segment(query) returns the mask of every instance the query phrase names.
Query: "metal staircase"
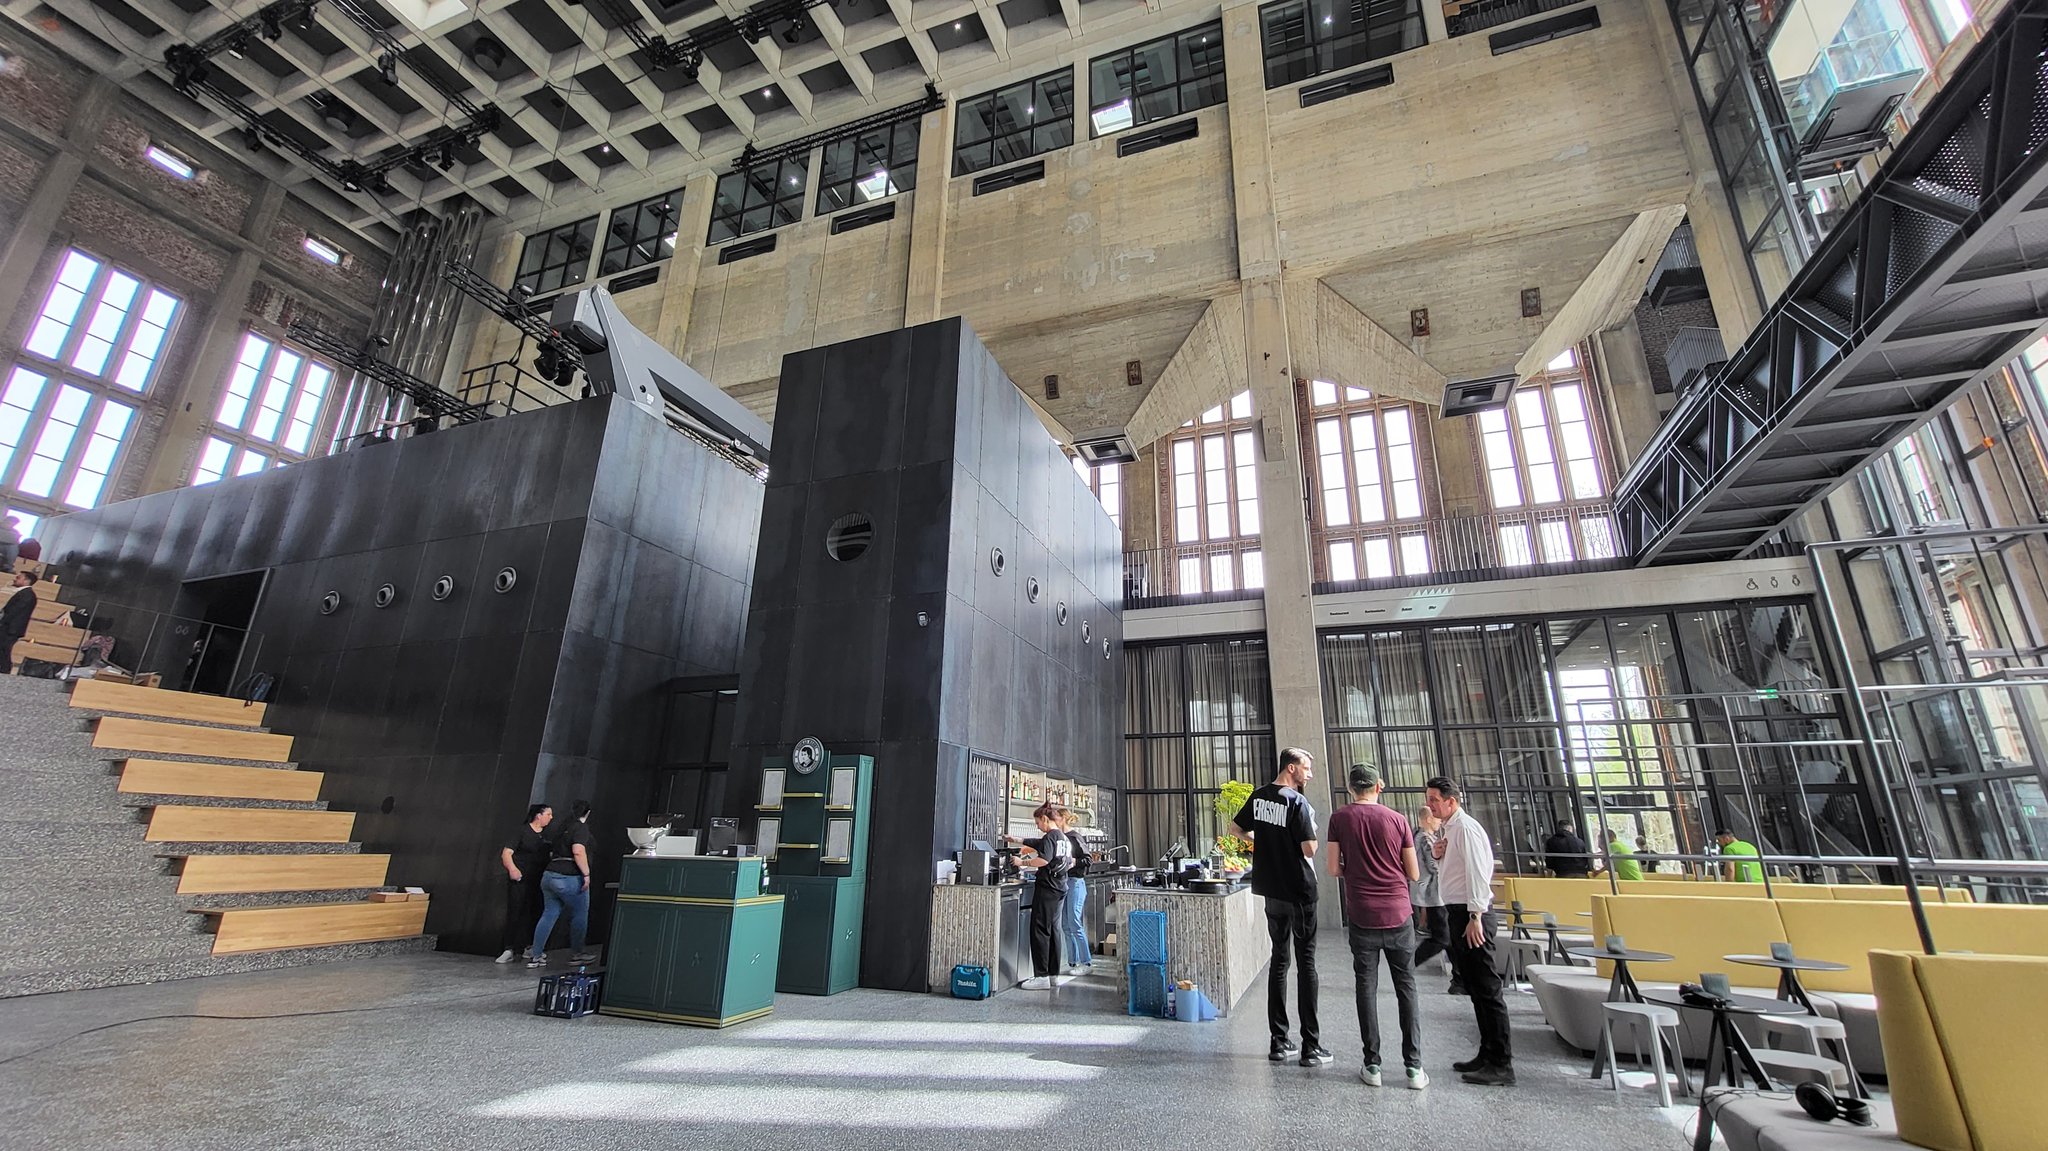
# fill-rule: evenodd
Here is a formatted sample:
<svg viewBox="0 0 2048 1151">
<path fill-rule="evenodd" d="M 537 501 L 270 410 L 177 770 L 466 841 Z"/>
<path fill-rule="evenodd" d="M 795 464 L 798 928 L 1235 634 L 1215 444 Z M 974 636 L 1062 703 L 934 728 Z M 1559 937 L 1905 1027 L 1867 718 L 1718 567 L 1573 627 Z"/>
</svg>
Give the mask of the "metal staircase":
<svg viewBox="0 0 2048 1151">
<path fill-rule="evenodd" d="M 1841 223 L 1833 230 L 1735 356 L 1685 395 L 1622 481 L 1614 504 L 1624 541 L 1639 565 L 1741 558 L 1943 408 L 1958 393 L 2002 367 L 2048 324 L 2048 115 L 2047 0 L 2016 0 L 1999 18 Z"/>
</svg>

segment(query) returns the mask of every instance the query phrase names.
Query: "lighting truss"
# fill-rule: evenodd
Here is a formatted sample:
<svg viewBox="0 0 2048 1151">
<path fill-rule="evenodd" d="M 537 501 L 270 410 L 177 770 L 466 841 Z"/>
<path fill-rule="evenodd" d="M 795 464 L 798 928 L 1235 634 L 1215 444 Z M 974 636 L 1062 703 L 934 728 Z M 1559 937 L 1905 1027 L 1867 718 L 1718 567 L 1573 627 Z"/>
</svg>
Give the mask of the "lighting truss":
<svg viewBox="0 0 2048 1151">
<path fill-rule="evenodd" d="M 278 0 L 197 43 L 167 47 L 164 60 L 173 87 L 183 94 L 204 100 L 243 124 L 253 147 L 267 143 L 300 160 L 344 192 L 392 193 L 386 174 L 402 166 L 427 164 L 459 145 L 472 146 L 498 129 L 503 117 L 497 107 L 477 104 L 427 72 L 408 68 L 445 100 L 452 111 L 464 117 L 463 123 L 444 125 L 387 158 L 369 164 L 352 158 L 336 161 L 263 124 L 261 114 L 239 98 L 211 82 L 211 57 L 236 50 L 257 38 L 275 41 L 287 23 L 301 24 L 314 19 L 322 2 L 348 19 L 371 39 L 385 68 L 394 69 L 405 61 L 403 44 L 354 0 Z"/>
<path fill-rule="evenodd" d="M 358 344 L 301 319 L 290 324 L 287 334 L 291 340 L 341 366 L 353 369 L 361 375 L 411 399 L 420 414 L 467 423 L 492 418 L 487 406 L 465 402 L 433 385 L 377 357 L 372 344 Z"/>
<path fill-rule="evenodd" d="M 810 9 L 829 3 L 836 7 L 840 0 L 766 0 L 731 20 L 717 22 L 673 40 L 647 31 L 636 8 L 625 0 L 589 0 L 606 14 L 646 56 L 651 70 L 677 69 L 694 81 L 708 48 L 735 38 L 745 38 L 750 44 L 768 36 L 777 23 L 799 24 Z"/>
</svg>

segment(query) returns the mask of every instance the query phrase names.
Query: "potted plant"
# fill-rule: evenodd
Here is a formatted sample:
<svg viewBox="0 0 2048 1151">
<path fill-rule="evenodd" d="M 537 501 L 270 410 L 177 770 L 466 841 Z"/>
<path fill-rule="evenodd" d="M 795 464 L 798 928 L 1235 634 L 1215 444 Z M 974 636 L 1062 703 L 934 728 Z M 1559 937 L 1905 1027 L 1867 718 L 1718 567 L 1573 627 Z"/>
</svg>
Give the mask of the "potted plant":
<svg viewBox="0 0 2048 1151">
<path fill-rule="evenodd" d="M 1213 802 L 1220 826 L 1227 827 L 1246 803 L 1254 789 L 1252 784 L 1229 779 L 1223 783 Z M 1250 866 L 1251 842 L 1246 838 L 1230 834 L 1226 831 L 1215 838 L 1215 846 L 1222 856 L 1225 874 L 1244 872 Z"/>
</svg>

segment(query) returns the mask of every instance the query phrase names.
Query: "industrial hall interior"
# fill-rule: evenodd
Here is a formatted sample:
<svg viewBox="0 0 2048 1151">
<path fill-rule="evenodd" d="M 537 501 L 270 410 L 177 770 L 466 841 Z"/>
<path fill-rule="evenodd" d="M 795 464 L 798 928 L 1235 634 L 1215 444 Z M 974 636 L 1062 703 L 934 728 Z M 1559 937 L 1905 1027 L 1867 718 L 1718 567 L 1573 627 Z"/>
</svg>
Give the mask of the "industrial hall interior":
<svg viewBox="0 0 2048 1151">
<path fill-rule="evenodd" d="M 1513 1151 L 2042 1151 L 2048 989 L 2048 0 L 0 0 L 0 909 L 0 1148 L 891 1147 L 1073 1140 L 1105 1148 L 1493 1147 Z"/>
</svg>

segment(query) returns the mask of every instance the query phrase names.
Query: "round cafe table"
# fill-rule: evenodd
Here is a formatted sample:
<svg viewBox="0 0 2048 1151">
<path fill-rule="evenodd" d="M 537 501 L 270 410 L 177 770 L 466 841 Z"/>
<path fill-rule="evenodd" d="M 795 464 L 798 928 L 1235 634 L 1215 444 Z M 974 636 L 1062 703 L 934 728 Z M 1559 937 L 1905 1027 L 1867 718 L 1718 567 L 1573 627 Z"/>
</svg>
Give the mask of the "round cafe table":
<svg viewBox="0 0 2048 1151">
<path fill-rule="evenodd" d="M 1784 958 L 1770 955 L 1735 954 L 1723 956 L 1725 961 L 1780 970 L 1778 998 L 1801 1005 L 1809 1015 L 1817 1017 L 1821 1014 L 1798 978 L 1800 971 L 1825 972 L 1840 972 L 1850 970 L 1848 965 L 1836 962 L 1795 956 Z M 1845 1039 L 1818 1039 L 1835 1047 L 1834 1056 L 1842 1063 L 1848 1074 L 1851 1093 L 1860 1098 L 1868 1098 L 1867 1091 L 1850 1059 Z"/>
<path fill-rule="evenodd" d="M 1571 957 L 1612 962 L 1615 966 L 1605 1001 L 1643 1003 L 1647 1002 L 1627 968 L 1630 962 L 1668 962 L 1675 958 L 1670 954 L 1634 949 L 1611 951 L 1604 947 L 1571 948 L 1567 953 Z M 1605 1075 L 1612 1056 L 1604 1041 L 1596 1054 L 1590 1077 L 1596 1080 Z M 1666 1044 L 1673 1066 L 1683 1067 L 1681 1053 Z M 1656 1040 L 1662 1044 L 1667 1042 L 1660 1030 Z"/>
</svg>

